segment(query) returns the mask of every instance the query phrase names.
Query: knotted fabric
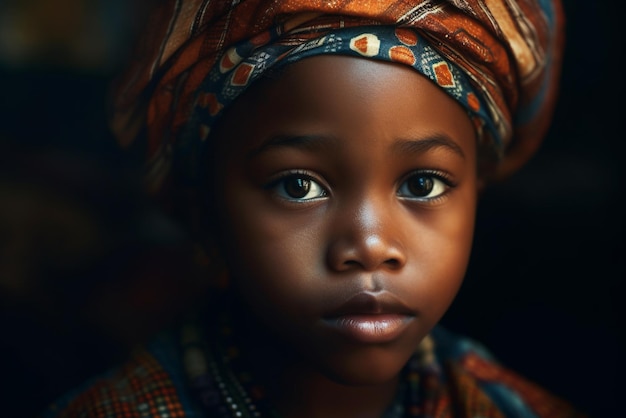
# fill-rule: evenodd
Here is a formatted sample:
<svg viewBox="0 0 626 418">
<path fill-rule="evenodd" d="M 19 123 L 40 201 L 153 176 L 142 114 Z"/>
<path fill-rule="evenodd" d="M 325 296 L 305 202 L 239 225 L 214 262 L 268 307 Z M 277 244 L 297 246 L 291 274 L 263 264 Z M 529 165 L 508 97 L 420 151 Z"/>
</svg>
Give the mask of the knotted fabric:
<svg viewBox="0 0 626 418">
<path fill-rule="evenodd" d="M 535 151 L 549 127 L 557 95 L 564 39 L 562 7 L 559 0 L 242 0 L 167 0 L 162 2 L 150 19 L 129 67 L 114 84 L 111 119 L 111 126 L 121 145 L 141 147 L 146 156 L 148 185 L 153 192 L 160 192 L 176 175 L 177 181 L 191 187 L 202 184 L 207 158 L 206 152 L 212 127 L 229 104 L 265 73 L 301 59 L 320 54 L 340 54 L 399 63 L 410 66 L 433 81 L 464 107 L 475 124 L 480 145 L 491 150 L 495 161 L 500 161 L 498 175 L 505 176 L 520 167 Z"/>
</svg>

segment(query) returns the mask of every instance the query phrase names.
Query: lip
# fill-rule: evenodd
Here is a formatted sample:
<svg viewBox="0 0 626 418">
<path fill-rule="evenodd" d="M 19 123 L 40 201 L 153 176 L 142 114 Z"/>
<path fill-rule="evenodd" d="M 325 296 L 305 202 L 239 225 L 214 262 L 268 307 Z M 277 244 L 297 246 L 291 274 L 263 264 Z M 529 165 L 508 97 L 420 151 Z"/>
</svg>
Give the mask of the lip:
<svg viewBox="0 0 626 418">
<path fill-rule="evenodd" d="M 333 330 L 356 342 L 367 343 L 380 343 L 389 342 L 399 337 L 402 333 L 415 318 L 415 313 L 398 298 L 389 292 L 372 293 L 368 292 L 360 292 L 350 298 L 335 309 L 323 316 L 322 322 Z"/>
<path fill-rule="evenodd" d="M 334 318 L 324 318 L 323 322 L 327 325 L 341 334 L 356 342 L 367 343 L 383 343 L 392 341 L 397 338 L 414 318 L 413 316 L 394 314 L 378 314 L 376 315 L 346 315 Z"/>
</svg>

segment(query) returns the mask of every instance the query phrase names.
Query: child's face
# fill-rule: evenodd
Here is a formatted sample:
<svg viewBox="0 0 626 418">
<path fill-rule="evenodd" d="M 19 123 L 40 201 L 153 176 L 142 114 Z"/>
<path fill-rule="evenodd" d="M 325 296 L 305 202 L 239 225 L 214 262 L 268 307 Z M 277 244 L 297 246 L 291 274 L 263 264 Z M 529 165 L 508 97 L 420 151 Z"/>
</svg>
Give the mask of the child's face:
<svg viewBox="0 0 626 418">
<path fill-rule="evenodd" d="M 277 80 L 266 80 L 252 88 L 234 104 L 216 138 L 218 142 L 217 197 L 222 246 L 235 286 L 260 322 L 279 337 L 283 346 L 290 347 L 304 363 L 340 382 L 356 384 L 383 382 L 397 375 L 419 343 L 449 307 L 463 280 L 471 248 L 477 194 L 475 133 L 469 117 L 455 101 L 417 72 L 399 65 L 341 56 L 321 56 L 294 63 Z"/>
</svg>

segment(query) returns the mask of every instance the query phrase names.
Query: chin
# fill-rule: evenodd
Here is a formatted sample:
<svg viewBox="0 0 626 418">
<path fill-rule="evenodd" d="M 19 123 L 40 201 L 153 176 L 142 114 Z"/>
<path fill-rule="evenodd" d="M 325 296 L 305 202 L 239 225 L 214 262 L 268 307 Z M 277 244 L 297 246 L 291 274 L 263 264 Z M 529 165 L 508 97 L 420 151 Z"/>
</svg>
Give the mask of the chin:
<svg viewBox="0 0 626 418">
<path fill-rule="evenodd" d="M 387 347 L 365 347 L 367 348 L 355 349 L 344 355 L 333 355 L 329 361 L 325 361 L 321 368 L 322 373 L 328 378 L 336 383 L 348 386 L 375 386 L 390 382 L 398 376 L 408 361 L 413 352 L 403 353 L 399 353 L 395 350 L 391 350 Z"/>
</svg>

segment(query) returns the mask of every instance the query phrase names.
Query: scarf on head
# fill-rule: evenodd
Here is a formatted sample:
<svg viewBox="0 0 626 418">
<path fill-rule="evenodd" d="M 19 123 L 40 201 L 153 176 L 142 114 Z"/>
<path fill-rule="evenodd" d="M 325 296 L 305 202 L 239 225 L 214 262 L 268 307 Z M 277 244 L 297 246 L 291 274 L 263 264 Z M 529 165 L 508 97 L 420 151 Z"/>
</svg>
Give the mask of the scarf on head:
<svg viewBox="0 0 626 418">
<path fill-rule="evenodd" d="M 321 54 L 341 54 L 405 64 L 429 78 L 464 107 L 475 124 L 481 148 L 489 148 L 499 165 L 495 175 L 503 177 L 520 167 L 535 151 L 547 131 L 556 99 L 563 47 L 563 15 L 560 0 L 352 0 L 334 1 L 312 0 L 166 0 L 154 11 L 128 70 L 114 83 L 111 119 L 111 126 L 121 145 L 141 147 L 146 156 L 148 188 L 160 193 L 176 174 L 176 183 L 192 187 L 200 185 L 204 174 L 207 142 L 212 127 L 224 109 L 264 73 L 304 58 Z"/>
</svg>

